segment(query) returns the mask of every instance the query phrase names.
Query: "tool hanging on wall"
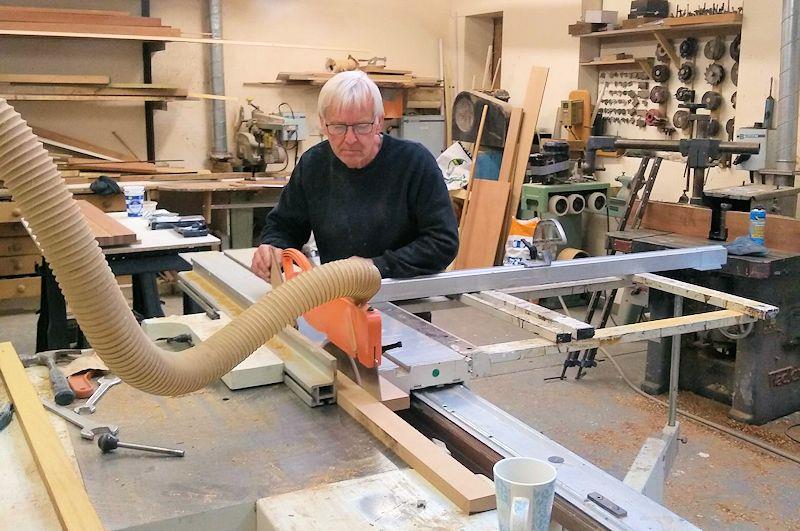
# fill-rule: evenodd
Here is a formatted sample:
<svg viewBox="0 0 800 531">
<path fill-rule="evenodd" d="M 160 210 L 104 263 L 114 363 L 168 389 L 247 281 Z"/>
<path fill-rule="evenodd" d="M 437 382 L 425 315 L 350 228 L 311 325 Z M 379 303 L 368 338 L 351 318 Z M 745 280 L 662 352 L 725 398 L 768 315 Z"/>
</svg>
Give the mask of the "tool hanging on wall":
<svg viewBox="0 0 800 531">
<path fill-rule="evenodd" d="M 657 104 L 661 104 L 665 103 L 669 100 L 670 94 L 666 87 L 661 85 L 656 85 L 651 89 L 650 96 L 650 101 Z"/>
<path fill-rule="evenodd" d="M 683 62 L 678 71 L 678 79 L 684 83 L 688 83 L 694 78 L 696 70 L 694 64 L 687 62 Z"/>
<path fill-rule="evenodd" d="M 651 77 L 657 82 L 662 83 L 669 81 L 670 76 L 670 71 L 669 66 L 661 64 L 653 66 Z"/>
<path fill-rule="evenodd" d="M 655 52 L 655 56 L 657 60 L 663 63 L 670 63 L 671 60 L 669 55 L 662 45 L 658 44 Z"/>
<path fill-rule="evenodd" d="M 724 81 L 725 77 L 725 70 L 720 64 L 714 63 L 708 66 L 706 70 L 704 75 L 706 82 L 712 86 L 716 86 L 720 84 Z"/>
<path fill-rule="evenodd" d="M 688 129 L 690 125 L 689 112 L 684 110 L 677 110 L 673 116 L 673 124 L 677 129 L 684 130 Z"/>
<path fill-rule="evenodd" d="M 720 93 L 713 91 L 707 91 L 703 96 L 701 101 L 705 105 L 708 110 L 713 111 L 718 109 L 722 105 L 723 99 Z"/>
<path fill-rule="evenodd" d="M 658 109 L 649 109 L 646 114 L 645 119 L 646 125 L 656 127 L 663 125 L 665 122 L 664 113 Z"/>
<path fill-rule="evenodd" d="M 730 99 L 733 109 L 736 109 L 737 96 L 737 92 L 735 92 L 731 95 Z"/>
<path fill-rule="evenodd" d="M 735 37 L 730 46 L 729 51 L 729 55 L 734 61 L 739 62 L 740 53 L 741 37 L 741 33 Z"/>
<path fill-rule="evenodd" d="M 704 48 L 704 56 L 708 59 L 713 61 L 717 61 L 722 58 L 725 53 L 726 49 L 726 45 L 724 39 L 720 36 L 718 36 L 713 39 L 707 42 Z"/>
<path fill-rule="evenodd" d="M 694 38 L 690 37 L 685 39 L 680 43 L 679 48 L 679 54 L 682 58 L 687 59 L 692 58 L 696 55 L 698 47 L 698 41 Z"/>
<path fill-rule="evenodd" d="M 737 62 L 732 66 L 730 76 L 731 74 L 731 81 L 734 86 L 738 86 L 739 63 Z"/>
<path fill-rule="evenodd" d="M 694 101 L 695 97 L 695 91 L 687 88 L 688 87 L 681 87 L 677 89 L 675 96 L 677 100 L 686 103 Z"/>
<path fill-rule="evenodd" d="M 725 129 L 727 134 L 728 134 L 729 139 L 733 140 L 735 129 L 735 119 L 731 117 L 726 123 Z"/>
</svg>

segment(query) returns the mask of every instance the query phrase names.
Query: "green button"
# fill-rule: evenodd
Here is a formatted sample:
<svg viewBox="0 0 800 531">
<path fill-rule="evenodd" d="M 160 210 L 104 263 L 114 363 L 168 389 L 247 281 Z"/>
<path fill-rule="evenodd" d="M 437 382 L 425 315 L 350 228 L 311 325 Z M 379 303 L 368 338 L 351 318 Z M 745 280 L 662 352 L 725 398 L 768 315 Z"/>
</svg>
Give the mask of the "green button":
<svg viewBox="0 0 800 531">
<path fill-rule="evenodd" d="M 432 371 L 432 376 L 434 377 L 438 377 L 440 373 L 439 369 L 437 368 Z"/>
</svg>

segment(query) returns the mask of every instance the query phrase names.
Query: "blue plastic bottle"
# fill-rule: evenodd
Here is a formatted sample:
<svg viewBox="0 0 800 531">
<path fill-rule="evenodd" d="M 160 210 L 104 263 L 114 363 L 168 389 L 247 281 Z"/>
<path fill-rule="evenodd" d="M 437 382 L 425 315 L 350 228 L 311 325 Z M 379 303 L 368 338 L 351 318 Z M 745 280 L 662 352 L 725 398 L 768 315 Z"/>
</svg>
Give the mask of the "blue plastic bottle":
<svg viewBox="0 0 800 531">
<path fill-rule="evenodd" d="M 760 245 L 765 245 L 766 211 L 760 207 L 753 208 L 750 213 L 749 236 L 752 241 Z"/>
</svg>

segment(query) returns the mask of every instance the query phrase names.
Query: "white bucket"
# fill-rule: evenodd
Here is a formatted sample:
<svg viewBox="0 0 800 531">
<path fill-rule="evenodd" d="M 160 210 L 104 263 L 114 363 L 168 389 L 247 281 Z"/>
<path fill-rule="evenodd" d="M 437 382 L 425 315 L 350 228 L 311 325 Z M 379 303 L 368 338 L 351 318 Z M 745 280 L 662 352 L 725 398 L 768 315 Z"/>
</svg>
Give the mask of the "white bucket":
<svg viewBox="0 0 800 531">
<path fill-rule="evenodd" d="M 145 188 L 141 185 L 129 185 L 123 187 L 125 197 L 127 213 L 128 217 L 141 217 L 143 208 Z"/>
</svg>

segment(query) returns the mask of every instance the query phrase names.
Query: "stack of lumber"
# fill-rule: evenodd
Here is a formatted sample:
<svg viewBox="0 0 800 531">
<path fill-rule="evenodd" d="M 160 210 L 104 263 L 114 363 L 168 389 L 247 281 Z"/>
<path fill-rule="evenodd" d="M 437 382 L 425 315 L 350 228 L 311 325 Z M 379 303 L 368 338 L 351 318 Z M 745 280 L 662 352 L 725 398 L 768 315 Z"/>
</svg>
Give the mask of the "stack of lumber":
<svg viewBox="0 0 800 531">
<path fill-rule="evenodd" d="M 377 67 L 367 67 L 362 68 L 379 87 L 386 88 L 392 88 L 411 89 L 421 87 L 442 87 L 442 81 L 436 78 L 415 76 L 411 71 L 403 70 L 393 70 Z M 280 72 L 277 76 L 277 82 L 256 82 L 247 84 L 260 85 L 267 85 L 280 84 L 321 86 L 336 74 L 330 72 Z"/>
<path fill-rule="evenodd" d="M 34 35 L 38 32 L 80 33 L 95 34 L 128 35 L 170 37 L 180 37 L 181 33 L 180 29 L 162 25 L 161 20 L 157 18 L 133 16 L 126 12 L 120 11 L 65 9 L 18 6 L 0 6 L 0 33 L 4 30 Z"/>
<path fill-rule="evenodd" d="M 0 97 L 10 101 L 89 101 L 94 100 L 117 101 L 161 101 L 190 99 L 187 90 L 169 85 L 138 83 L 112 83 L 107 76 L 95 75 L 19 74 L 0 74 Z"/>
</svg>

